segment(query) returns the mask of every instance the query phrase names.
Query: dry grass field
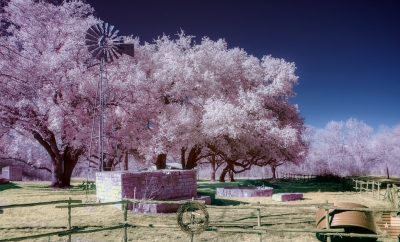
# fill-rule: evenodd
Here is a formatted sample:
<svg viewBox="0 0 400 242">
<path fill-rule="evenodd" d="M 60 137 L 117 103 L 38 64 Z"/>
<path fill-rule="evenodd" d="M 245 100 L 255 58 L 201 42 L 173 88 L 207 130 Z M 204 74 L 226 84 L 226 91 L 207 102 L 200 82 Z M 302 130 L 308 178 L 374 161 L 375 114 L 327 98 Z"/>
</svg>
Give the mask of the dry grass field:
<svg viewBox="0 0 400 242">
<path fill-rule="evenodd" d="M 274 193 L 283 192 L 304 192 L 303 200 L 281 203 L 274 201 L 270 197 L 250 198 L 225 198 L 213 196 L 216 187 L 260 185 L 260 181 L 242 180 L 232 183 L 212 183 L 201 179 L 198 183 L 199 194 L 212 196 L 213 206 L 208 208 L 211 224 L 232 223 L 244 226 L 257 224 L 257 209 L 240 209 L 244 206 L 248 207 L 250 203 L 271 204 L 284 204 L 284 206 L 274 207 L 268 207 L 261 209 L 261 217 L 262 223 L 267 223 L 270 228 L 280 229 L 285 228 L 315 228 L 315 217 L 316 207 L 292 207 L 287 205 L 332 202 L 355 202 L 373 208 L 391 207 L 390 202 L 378 200 L 370 195 L 362 195 L 349 191 L 344 191 L 329 183 L 319 184 L 301 181 L 267 181 L 265 185 L 274 187 Z M 67 225 L 67 208 L 55 208 L 56 204 L 40 206 L 4 209 L 4 213 L 0 215 L 0 241 L 4 239 L 65 230 Z M 82 182 L 76 179 L 71 189 L 49 189 L 49 182 L 16 182 L 6 185 L 0 185 L 0 205 L 42 202 L 46 201 L 65 200 L 70 197 L 75 200 L 81 200 L 85 203 L 92 203 L 96 202 L 94 190 L 87 198 L 84 190 L 77 186 Z M 143 214 L 128 212 L 128 223 L 142 226 L 144 227 L 128 228 L 128 241 L 190 241 L 190 237 L 177 227 L 176 214 Z M 123 222 L 123 212 L 110 204 L 109 206 L 72 208 L 72 226 L 81 226 L 88 230 L 109 226 L 114 226 Z M 242 241 L 260 241 L 259 234 L 243 233 L 219 233 L 212 231 L 206 231 L 198 235 L 195 235 L 193 241 Z M 277 232 L 271 232 L 262 235 L 262 241 L 316 242 L 318 241 L 313 233 Z M 72 235 L 72 241 L 81 241 L 94 242 L 107 241 L 114 242 L 123 240 L 123 229 L 104 231 L 87 234 Z M 50 236 L 26 241 L 67 241 L 67 237 Z M 235 229 L 233 226 L 225 229 Z M 390 241 L 383 238 L 381 241 Z M 381 195 L 386 191 L 381 190 Z M 252 231 L 250 226 L 248 231 Z"/>
</svg>

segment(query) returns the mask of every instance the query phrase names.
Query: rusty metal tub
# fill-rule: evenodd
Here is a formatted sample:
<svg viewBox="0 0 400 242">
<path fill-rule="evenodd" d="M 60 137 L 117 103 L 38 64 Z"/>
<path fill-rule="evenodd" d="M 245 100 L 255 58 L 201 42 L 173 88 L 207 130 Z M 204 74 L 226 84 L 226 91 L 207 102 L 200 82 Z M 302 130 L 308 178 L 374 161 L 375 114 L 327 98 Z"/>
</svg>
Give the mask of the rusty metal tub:
<svg viewBox="0 0 400 242">
<path fill-rule="evenodd" d="M 376 234 L 376 228 L 373 214 L 372 212 L 352 211 L 336 211 L 330 210 L 330 221 L 331 219 L 330 228 L 344 228 L 346 233 L 371 234 Z M 316 221 L 317 229 L 326 229 L 325 209 L 319 209 L 316 213 Z M 332 241 L 376 241 L 376 238 L 361 238 L 341 237 L 336 236 L 332 238 Z M 333 205 L 339 207 L 368 208 L 366 206 L 359 204 L 355 203 L 343 202 L 338 202 Z M 317 238 L 321 241 L 326 241 L 326 236 L 317 233 Z"/>
</svg>

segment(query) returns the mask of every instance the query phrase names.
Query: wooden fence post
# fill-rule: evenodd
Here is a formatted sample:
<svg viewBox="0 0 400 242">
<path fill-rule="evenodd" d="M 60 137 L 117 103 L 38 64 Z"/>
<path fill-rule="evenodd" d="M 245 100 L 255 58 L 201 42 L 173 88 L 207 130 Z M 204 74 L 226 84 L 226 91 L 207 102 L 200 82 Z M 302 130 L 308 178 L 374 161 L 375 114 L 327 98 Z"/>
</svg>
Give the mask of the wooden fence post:
<svg viewBox="0 0 400 242">
<path fill-rule="evenodd" d="M 380 187 L 381 183 L 379 181 L 378 184 L 378 190 L 377 188 L 378 192 L 378 200 L 380 200 Z"/>
<path fill-rule="evenodd" d="M 261 219 L 260 212 L 260 208 L 257 208 L 257 211 L 258 215 L 257 213 L 258 219 L 258 227 L 261 227 Z"/>
<path fill-rule="evenodd" d="M 374 193 L 375 181 L 372 181 L 372 196 L 374 199 Z"/>
<path fill-rule="evenodd" d="M 122 206 L 123 204 L 124 214 L 124 219 L 125 223 L 124 232 L 124 242 L 127 242 L 128 241 L 127 230 L 127 225 L 126 227 L 127 219 L 128 204 L 127 202 L 123 202 Z"/>
<path fill-rule="evenodd" d="M 358 183 L 357 179 L 356 181 L 355 179 L 356 185 L 355 189 L 356 191 L 357 194 Z"/>
<path fill-rule="evenodd" d="M 388 199 L 390 201 L 391 200 L 390 197 L 391 193 L 390 195 L 390 184 L 387 184 L 387 188 L 385 194 L 384 200 Z"/>
<path fill-rule="evenodd" d="M 325 209 L 326 214 L 325 218 L 326 216 L 326 229 L 330 229 L 329 214 L 329 209 L 327 209 L 329 208 Z M 329 234 L 327 237 L 327 242 L 331 242 L 331 237 Z"/>
<path fill-rule="evenodd" d="M 393 203 L 395 208 L 398 208 L 399 204 L 398 195 L 398 187 L 394 184 L 392 184 L 392 203 Z"/>
<path fill-rule="evenodd" d="M 68 222 L 67 229 L 70 230 L 71 230 L 72 226 L 71 221 L 71 210 L 72 208 L 70 207 L 71 203 L 69 201 L 68 203 Z M 68 242 L 71 242 L 72 241 L 71 238 L 72 240 L 71 235 L 72 237 L 71 233 L 69 236 L 68 234 Z M 71 197 L 69 197 L 69 200 L 71 200 Z"/>
</svg>

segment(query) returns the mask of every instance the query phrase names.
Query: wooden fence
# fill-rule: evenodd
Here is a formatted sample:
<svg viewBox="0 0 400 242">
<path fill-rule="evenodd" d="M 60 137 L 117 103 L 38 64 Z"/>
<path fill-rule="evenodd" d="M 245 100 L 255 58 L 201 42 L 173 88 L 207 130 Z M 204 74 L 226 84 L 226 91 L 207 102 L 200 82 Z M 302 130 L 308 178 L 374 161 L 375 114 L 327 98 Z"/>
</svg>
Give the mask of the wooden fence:
<svg viewBox="0 0 400 242">
<path fill-rule="evenodd" d="M 384 212 L 393 211 L 400 212 L 400 208 L 390 209 L 384 208 L 380 209 L 358 208 L 352 208 L 334 207 L 332 203 L 329 202 L 316 204 L 265 204 L 255 203 L 248 205 L 231 207 L 234 209 L 248 209 L 256 212 L 256 217 L 252 216 L 244 218 L 256 218 L 258 222 L 243 222 L 237 223 L 229 221 L 221 222 L 214 222 L 210 221 L 208 231 L 214 231 L 218 233 L 254 233 L 259 235 L 260 241 L 262 241 L 262 235 L 271 232 L 286 232 L 309 233 L 318 233 L 327 236 L 327 242 L 331 241 L 331 236 L 340 236 L 345 237 L 347 236 L 365 238 L 388 238 L 388 235 L 379 235 L 349 234 L 345 233 L 344 229 L 331 229 L 329 223 L 331 217 L 330 210 L 352 210 L 361 211 Z M 91 233 L 109 230 L 124 229 L 123 241 L 128 241 L 127 227 L 134 227 L 161 228 L 179 228 L 177 224 L 165 225 L 160 225 L 150 224 L 146 225 L 128 224 L 127 219 L 128 203 L 133 201 L 126 200 L 114 202 L 87 204 L 82 204 L 82 200 L 71 200 L 71 197 L 69 200 L 24 204 L 19 204 L 0 206 L 0 211 L 7 209 L 18 207 L 23 207 L 66 203 L 67 205 L 56 206 L 56 208 L 68 208 L 68 222 L 67 229 L 50 233 L 5 239 L 0 239 L 0 242 L 16 241 L 53 236 L 68 236 L 68 241 L 70 241 L 73 234 Z M 268 221 L 262 219 L 262 210 L 266 208 L 274 208 L 272 207 L 283 208 L 294 208 L 315 207 L 325 209 L 327 221 L 326 229 L 318 230 L 320 229 L 275 229 L 268 227 L 272 225 L 280 224 L 307 223 L 315 221 L 306 219 L 294 221 L 287 219 Z M 90 230 L 85 229 L 72 226 L 72 209 L 80 207 L 112 205 L 115 204 L 123 204 L 123 221 L 125 222 L 115 226 Z M 398 190 L 397 186 L 393 185 L 393 189 L 384 196 L 396 202 L 396 194 L 398 202 Z M 205 206 L 210 209 L 217 209 L 228 210 L 232 208 L 226 207 L 207 205 Z M 359 191 L 369 192 L 368 187 L 364 190 L 360 187 Z M 165 201 L 151 201 L 157 203 L 165 203 Z M 134 202 L 141 202 L 141 200 L 134 200 Z M 173 202 L 176 203 L 183 203 L 181 202 Z M 360 184 L 365 185 L 362 183 L 356 183 Z"/>
<path fill-rule="evenodd" d="M 120 229 L 124 229 L 123 241 L 127 242 L 128 240 L 127 228 L 131 227 L 134 228 L 144 227 L 147 228 L 179 228 L 178 224 L 172 225 L 166 225 L 144 224 L 131 224 L 127 223 L 128 205 L 129 202 L 138 203 L 152 203 L 183 204 L 186 202 L 178 201 L 168 201 L 146 200 L 131 199 L 113 202 L 98 203 L 86 204 L 82 204 L 82 200 L 71 200 L 71 198 L 68 200 L 62 200 L 56 201 L 35 203 L 23 204 L 17 204 L 2 206 L 0 206 L 0 214 L 4 214 L 4 209 L 7 209 L 19 207 L 26 207 L 44 205 L 58 204 L 67 203 L 68 205 L 55 206 L 58 208 L 67 208 L 68 212 L 67 229 L 59 231 L 28 236 L 18 237 L 6 239 L 0 238 L 0 242 L 19 241 L 30 239 L 40 238 L 54 236 L 62 237 L 64 236 L 68 236 L 68 241 L 71 242 L 72 240 L 72 235 L 76 234 L 91 233 L 110 230 Z M 72 227 L 72 208 L 83 207 L 88 207 L 110 205 L 114 205 L 116 204 L 122 204 L 123 214 L 123 223 L 119 223 L 119 225 L 91 230 L 87 230 L 83 227 Z M 198 202 L 204 202 L 203 200 Z"/>
<path fill-rule="evenodd" d="M 352 208 L 334 207 L 332 203 L 325 202 L 327 203 L 315 204 L 261 204 L 257 203 L 246 206 L 235 207 L 235 209 L 249 209 L 257 212 L 257 223 L 250 224 L 236 223 L 215 223 L 217 224 L 210 223 L 210 226 L 208 230 L 212 230 L 221 233 L 249 233 L 258 234 L 261 242 L 262 242 L 262 235 L 271 232 L 285 232 L 308 233 L 318 233 L 327 237 L 327 242 L 331 242 L 333 236 L 348 237 L 371 238 L 389 238 L 389 235 L 372 235 L 368 234 L 346 233 L 345 232 L 344 228 L 338 228 L 334 229 L 330 228 L 330 224 L 332 212 L 328 211 L 333 209 L 338 210 L 344 210 L 348 211 L 353 210 L 359 211 L 386 212 L 396 211 L 400 213 L 400 209 L 390 209 L 384 208 L 380 209 L 378 208 L 374 209 L 362 208 Z M 311 207 L 316 207 L 325 209 L 326 214 L 325 216 L 327 224 L 326 225 L 326 229 L 274 229 L 269 227 L 270 225 L 277 224 L 283 224 L 276 221 L 270 222 L 262 221 L 261 208 L 281 207 L 288 207 L 292 208 Z M 221 208 L 217 206 L 206 205 L 207 208 L 220 209 L 230 209 L 228 208 Z M 289 224 L 294 222 L 287 220 L 284 224 Z M 294 223 L 306 222 L 308 221 L 297 221 Z M 234 227 L 239 229 L 226 228 L 228 227 Z"/>
<path fill-rule="evenodd" d="M 86 204 L 82 204 L 82 200 L 73 200 L 72 201 L 70 197 L 69 200 L 63 200 L 46 202 L 23 204 L 17 204 L 2 206 L 0 206 L 0 214 L 4 214 L 4 209 L 7 209 L 19 207 L 27 207 L 44 205 L 59 204 L 66 203 L 69 205 L 60 206 L 56 206 L 56 208 L 68 208 L 68 219 L 67 230 L 57 231 L 56 232 L 40 234 L 28 236 L 18 237 L 6 239 L 0 239 L 0 242 L 16 241 L 20 241 L 24 240 L 37 238 L 48 237 L 56 235 L 60 237 L 64 236 L 68 236 L 68 241 L 71 242 L 71 238 L 73 234 L 90 233 L 108 230 L 111 230 L 124 228 L 124 242 L 128 241 L 127 232 L 127 227 L 130 227 L 130 225 L 126 223 L 127 219 L 127 204 L 129 201 L 125 200 L 121 201 L 104 203 Z M 91 230 L 85 230 L 82 228 L 72 228 L 72 208 L 76 207 L 99 206 L 118 204 L 123 203 L 123 218 L 125 223 L 115 226 L 97 229 Z"/>
<path fill-rule="evenodd" d="M 355 183 L 355 187 L 352 187 L 355 189 L 356 193 L 360 192 L 360 194 L 367 194 L 371 192 L 372 197 L 376 197 L 375 196 L 379 199 L 380 199 L 380 188 L 382 183 L 378 181 L 365 181 L 352 179 Z M 365 188 L 364 186 L 365 184 Z"/>
<path fill-rule="evenodd" d="M 355 189 L 356 193 L 360 192 L 360 194 L 367 194 L 365 195 L 371 194 L 373 198 L 374 197 L 378 198 L 380 200 L 382 194 L 381 193 L 381 187 L 382 183 L 378 181 L 365 181 L 352 179 L 355 183 L 355 187 L 352 187 Z M 383 200 L 387 200 L 391 202 L 392 203 L 394 208 L 400 208 L 400 200 L 399 187 L 394 184 L 387 184 L 385 194 L 383 194 Z"/>
</svg>

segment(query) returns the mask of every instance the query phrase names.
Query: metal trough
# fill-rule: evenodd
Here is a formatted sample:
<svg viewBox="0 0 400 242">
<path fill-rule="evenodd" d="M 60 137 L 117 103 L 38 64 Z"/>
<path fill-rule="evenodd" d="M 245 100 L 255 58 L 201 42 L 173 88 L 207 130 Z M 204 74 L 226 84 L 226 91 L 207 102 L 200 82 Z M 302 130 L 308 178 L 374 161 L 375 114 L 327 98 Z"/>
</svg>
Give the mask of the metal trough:
<svg viewBox="0 0 400 242">
<path fill-rule="evenodd" d="M 330 228 L 344 228 L 346 233 L 369 234 L 376 234 L 376 230 L 373 213 L 372 212 L 354 211 L 334 211 L 331 208 L 330 213 Z M 325 209 L 319 209 L 316 213 L 316 221 L 317 229 L 326 229 Z M 336 236 L 332 237 L 332 241 L 363 241 L 367 242 L 372 241 L 376 241 L 378 238 L 364 238 L 342 237 Z M 365 206 L 360 204 L 345 202 L 338 202 L 333 205 L 339 207 L 368 208 Z M 317 233 L 317 238 L 321 241 L 326 241 L 326 236 Z"/>
</svg>

